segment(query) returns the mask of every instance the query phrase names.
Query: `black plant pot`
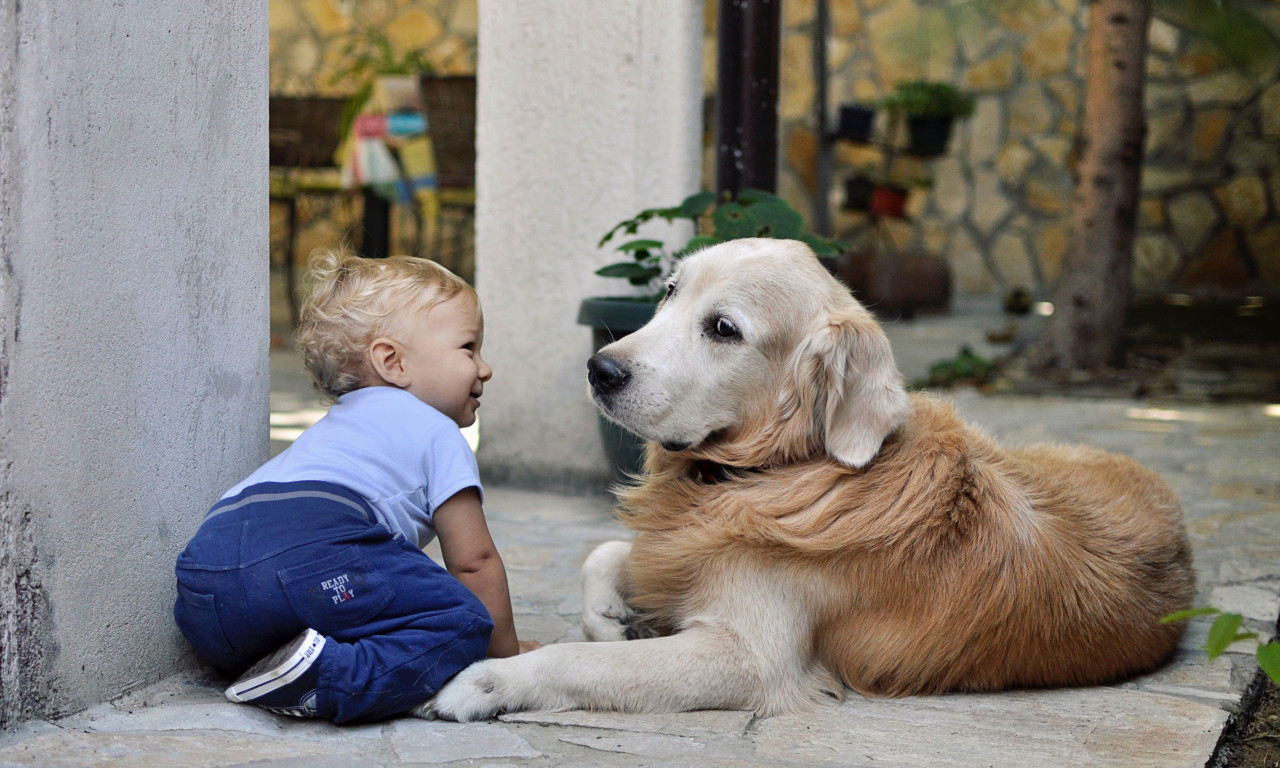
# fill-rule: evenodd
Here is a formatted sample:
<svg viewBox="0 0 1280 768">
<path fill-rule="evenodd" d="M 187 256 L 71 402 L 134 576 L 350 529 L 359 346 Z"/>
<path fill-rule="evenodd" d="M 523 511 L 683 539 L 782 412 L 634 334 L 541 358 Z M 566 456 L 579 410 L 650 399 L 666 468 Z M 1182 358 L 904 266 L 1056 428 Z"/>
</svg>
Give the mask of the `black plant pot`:
<svg viewBox="0 0 1280 768">
<path fill-rule="evenodd" d="M 839 120 L 837 130 L 837 136 L 841 139 L 864 144 L 870 140 L 875 114 L 874 108 L 856 104 L 847 104 L 841 106 L 839 110 Z"/>
<path fill-rule="evenodd" d="M 869 211 L 871 204 L 872 196 L 875 185 L 870 179 L 860 176 L 854 176 L 847 179 L 845 183 L 845 198 L 844 209 L 852 211 Z"/>
<path fill-rule="evenodd" d="M 640 300 L 618 297 L 597 297 L 583 299 L 577 319 L 578 324 L 589 326 L 593 329 L 593 352 L 617 339 L 637 330 L 651 319 L 656 308 L 656 300 Z M 625 480 L 629 476 L 638 475 L 642 469 L 645 456 L 645 440 L 598 414 L 598 426 L 610 469 L 611 478 L 616 482 Z"/>
<path fill-rule="evenodd" d="M 907 121 L 909 139 L 908 152 L 914 155 L 925 157 L 931 157 L 944 154 L 950 139 L 954 118 L 950 116 L 911 116 Z"/>
</svg>

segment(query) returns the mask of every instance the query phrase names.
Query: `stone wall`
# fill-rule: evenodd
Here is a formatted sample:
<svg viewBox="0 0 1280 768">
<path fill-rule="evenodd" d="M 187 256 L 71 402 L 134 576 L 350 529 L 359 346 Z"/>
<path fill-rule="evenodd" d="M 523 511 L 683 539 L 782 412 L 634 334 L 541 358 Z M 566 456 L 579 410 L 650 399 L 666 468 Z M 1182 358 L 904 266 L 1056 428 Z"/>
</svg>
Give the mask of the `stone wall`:
<svg viewBox="0 0 1280 768">
<path fill-rule="evenodd" d="M 371 31 L 384 36 L 397 58 L 419 49 L 437 72 L 445 74 L 472 73 L 476 71 L 477 0 L 362 0 L 353 3 L 340 0 L 269 0 L 271 93 L 281 95 L 349 95 L 360 85 L 355 78 L 345 75 L 364 42 L 361 32 Z M 354 41 L 357 51 L 347 50 Z"/>
<path fill-rule="evenodd" d="M 932 161 L 899 161 L 895 168 L 914 182 L 910 222 L 889 223 L 887 236 L 896 246 L 919 247 L 947 256 L 960 291 L 983 292 L 1021 286 L 1046 294 L 1066 250 L 1073 190 L 1072 168 L 1083 91 L 1083 42 L 1089 14 L 1085 0 L 832 0 L 828 45 L 832 120 L 839 103 L 880 99 L 900 80 L 927 78 L 949 81 L 978 95 L 976 115 L 959 125 L 948 154 Z M 1151 25 L 1147 99 L 1149 131 L 1134 276 L 1139 287 L 1276 291 L 1280 286 L 1280 77 L 1248 77 L 1231 68 L 1210 45 L 1159 19 Z M 356 29 L 381 29 L 398 52 L 419 48 L 443 71 L 474 71 L 476 56 L 476 0 L 367 0 L 355 5 L 332 0 L 270 0 L 272 92 L 345 94 L 357 87 L 353 81 L 332 79 L 345 67 L 344 50 Z M 816 0 L 784 0 L 780 100 L 780 192 L 811 218 L 819 143 L 815 126 L 812 28 Z M 860 245 L 886 247 L 886 232 L 871 232 L 862 217 L 841 211 L 842 179 L 856 168 L 878 166 L 881 154 L 873 148 L 840 145 L 830 202 L 838 235 Z M 338 244 L 358 221 L 358 205 L 326 209 L 305 219 L 298 252 Z M 716 0 L 705 1 L 704 89 L 714 92 Z M 713 154 L 708 147 L 703 160 L 703 185 L 713 183 Z M 1280 28 L 1280 9 L 1261 1 L 1255 7 Z M 399 248 L 408 248 L 407 226 L 401 221 Z"/>
<path fill-rule="evenodd" d="M 949 81 L 978 95 L 977 112 L 955 133 L 947 156 L 899 167 L 907 176 L 931 181 L 912 192 L 910 224 L 890 226 L 891 238 L 947 256 L 960 290 L 979 292 L 1021 286 L 1046 295 L 1068 245 L 1076 133 L 1083 103 L 1083 45 L 1089 10 L 1082 0 L 1019 0 L 983 4 L 953 0 L 843 0 L 832 2 L 828 46 L 832 114 L 841 102 L 879 100 L 899 81 L 921 78 Z M 1138 287 L 1277 291 L 1280 287 L 1280 81 L 1276 74 L 1250 78 L 1231 68 L 1217 51 L 1188 33 L 1157 19 L 1151 26 L 1146 102 L 1149 127 L 1134 278 Z M 807 213 L 812 203 L 818 142 L 813 115 L 812 25 L 815 15 L 814 0 L 786 1 L 780 104 L 783 150 L 780 189 Z M 831 206 L 838 211 L 843 194 L 839 181 L 854 168 L 877 165 L 880 153 L 865 147 L 839 146 Z M 866 243 L 865 221 L 842 211 L 835 218 L 838 235 Z M 1280 14 L 1273 3 L 1255 5 L 1280 30 Z"/>
</svg>

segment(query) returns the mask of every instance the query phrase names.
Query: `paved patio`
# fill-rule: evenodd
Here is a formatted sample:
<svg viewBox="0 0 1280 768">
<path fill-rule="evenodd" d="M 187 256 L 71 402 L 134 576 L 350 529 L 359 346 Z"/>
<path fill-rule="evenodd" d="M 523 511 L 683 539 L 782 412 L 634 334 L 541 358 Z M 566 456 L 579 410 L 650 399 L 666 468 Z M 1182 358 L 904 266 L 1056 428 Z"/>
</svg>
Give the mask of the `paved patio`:
<svg viewBox="0 0 1280 768">
<path fill-rule="evenodd" d="M 488 723 L 462 724 L 405 719 L 344 729 L 320 722 L 290 720 L 223 699 L 220 682 L 196 671 L 173 677 L 117 700 L 59 720 L 29 723 L 0 738 L 0 767 L 15 766 L 388 766 L 450 763 L 501 766 L 811 766 L 1204 766 L 1255 669 L 1251 645 L 1241 644 L 1211 663 L 1201 649 L 1210 621 L 1194 620 L 1173 663 L 1153 674 L 1112 687 L 876 700 L 851 695 L 844 703 L 804 715 L 758 719 L 745 712 L 701 712 L 655 716 L 581 712 L 509 715 Z M 1272 632 L 1280 605 L 1280 404 L 1196 405 L 1063 398 L 989 397 L 961 389 L 952 396 L 963 415 L 1006 442 L 1079 441 L 1132 456 L 1162 473 L 1182 498 L 1196 559 L 1200 601 L 1241 613 L 1264 637 Z M 486 491 L 489 523 L 507 565 L 519 634 L 546 643 L 580 640 L 577 568 L 596 543 L 623 535 L 606 496 L 566 496 L 490 486 Z M 985 305 L 969 303 L 950 314 L 887 326 L 908 379 L 921 375 L 933 359 L 953 355 L 961 342 L 991 352 L 982 335 L 986 327 L 1005 322 Z M 291 354 L 281 351 L 273 361 L 273 422 L 280 438 L 318 416 Z"/>
</svg>

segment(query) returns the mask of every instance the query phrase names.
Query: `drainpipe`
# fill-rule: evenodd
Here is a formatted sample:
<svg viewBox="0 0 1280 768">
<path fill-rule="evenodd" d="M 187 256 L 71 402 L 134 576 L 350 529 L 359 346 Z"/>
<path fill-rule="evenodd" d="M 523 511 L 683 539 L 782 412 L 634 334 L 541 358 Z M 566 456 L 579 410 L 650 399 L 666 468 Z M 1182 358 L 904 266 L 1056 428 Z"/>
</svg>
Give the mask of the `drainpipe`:
<svg viewBox="0 0 1280 768">
<path fill-rule="evenodd" d="M 734 192 L 747 187 L 776 192 L 778 132 L 777 112 L 780 46 L 780 0 L 720 0 L 718 11 L 718 84 L 716 176 L 716 192 Z"/>
<path fill-rule="evenodd" d="M 818 141 L 819 152 L 815 188 L 813 195 L 813 217 L 816 233 L 829 238 L 832 233 L 832 219 L 829 201 L 829 194 L 832 181 L 833 155 L 833 143 L 828 128 L 828 75 L 826 42 L 829 26 L 829 9 L 828 0 L 817 0 L 813 36 L 814 77 L 816 87 L 814 117 Z"/>
</svg>

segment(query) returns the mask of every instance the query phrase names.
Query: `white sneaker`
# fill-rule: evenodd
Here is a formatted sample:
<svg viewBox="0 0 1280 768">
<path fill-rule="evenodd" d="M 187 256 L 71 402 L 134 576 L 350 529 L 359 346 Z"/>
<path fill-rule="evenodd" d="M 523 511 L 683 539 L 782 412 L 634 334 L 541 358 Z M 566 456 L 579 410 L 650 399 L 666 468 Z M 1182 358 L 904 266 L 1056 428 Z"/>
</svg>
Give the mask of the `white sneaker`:
<svg viewBox="0 0 1280 768">
<path fill-rule="evenodd" d="M 318 680 L 318 667 L 316 663 L 327 640 L 315 630 L 308 629 L 255 664 L 235 681 L 224 693 L 230 701 L 238 703 L 252 703 L 279 714 L 303 717 L 316 716 L 316 691 Z"/>
</svg>

